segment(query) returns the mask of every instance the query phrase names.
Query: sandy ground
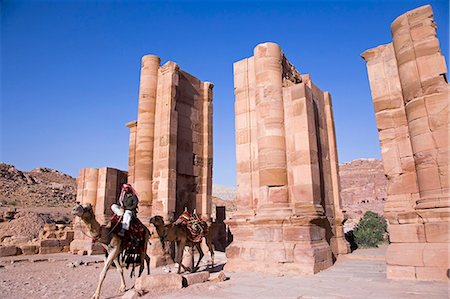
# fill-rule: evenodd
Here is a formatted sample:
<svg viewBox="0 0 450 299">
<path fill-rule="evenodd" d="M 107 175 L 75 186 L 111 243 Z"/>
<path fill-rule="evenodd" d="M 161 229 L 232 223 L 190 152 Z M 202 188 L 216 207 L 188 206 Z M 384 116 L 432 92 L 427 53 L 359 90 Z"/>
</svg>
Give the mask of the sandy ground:
<svg viewBox="0 0 450 299">
<path fill-rule="evenodd" d="M 385 247 L 377 249 L 359 250 L 338 260 L 334 266 L 313 276 L 277 276 L 255 273 L 225 273 L 230 279 L 223 282 L 209 282 L 190 286 L 176 291 L 148 294 L 141 298 L 303 298 L 429 298 L 434 299 L 449 298 L 449 284 L 437 282 L 393 281 L 385 279 L 386 266 L 384 260 Z M 103 265 L 101 256 L 76 256 L 67 254 L 21 256 L 0 259 L 0 282 L 1 298 L 7 299 L 30 298 L 90 298 L 96 287 L 99 274 Z M 101 298 L 121 298 L 123 294 L 118 294 L 119 277 L 114 268 L 108 272 L 102 291 Z M 226 259 L 223 253 L 217 252 L 216 257 L 218 264 L 215 270 L 220 271 Z M 130 270 L 125 270 L 127 289 L 132 289 L 134 282 L 129 276 Z M 152 274 L 164 272 L 162 268 L 152 269 Z M 71 267 L 68 265 L 81 262 L 85 264 Z"/>
</svg>

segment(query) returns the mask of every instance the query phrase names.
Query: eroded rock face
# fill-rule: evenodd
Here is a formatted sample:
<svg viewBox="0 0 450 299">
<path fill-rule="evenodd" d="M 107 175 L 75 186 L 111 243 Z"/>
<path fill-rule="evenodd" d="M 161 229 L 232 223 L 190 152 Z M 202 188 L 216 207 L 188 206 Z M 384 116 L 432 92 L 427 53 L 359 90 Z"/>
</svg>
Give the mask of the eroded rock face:
<svg viewBox="0 0 450 299">
<path fill-rule="evenodd" d="M 341 196 L 343 209 L 348 219 L 344 225 L 346 230 L 351 230 L 359 221 L 366 211 L 372 211 L 382 215 L 387 195 L 387 181 L 384 173 L 382 161 L 377 159 L 359 159 L 346 163 L 341 163 L 339 169 L 341 188 Z"/>
<path fill-rule="evenodd" d="M 373 159 L 359 159 L 346 163 L 341 163 L 339 169 L 340 173 L 341 191 L 341 196 L 344 207 L 348 206 L 374 202 L 384 202 L 387 196 L 386 189 L 387 180 L 384 174 L 382 162 L 381 160 Z"/>
</svg>

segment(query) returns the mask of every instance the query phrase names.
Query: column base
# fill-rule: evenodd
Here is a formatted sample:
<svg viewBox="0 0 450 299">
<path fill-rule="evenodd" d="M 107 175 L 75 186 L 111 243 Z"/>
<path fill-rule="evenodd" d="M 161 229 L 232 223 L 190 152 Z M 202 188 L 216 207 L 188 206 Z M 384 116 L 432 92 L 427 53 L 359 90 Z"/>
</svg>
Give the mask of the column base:
<svg viewBox="0 0 450 299">
<path fill-rule="evenodd" d="M 412 211 L 400 213 L 396 214 L 396 221 L 390 221 L 389 230 L 389 234 L 391 243 L 388 247 L 386 254 L 387 274 L 387 278 L 392 279 L 402 279 L 449 282 L 450 254 L 450 206 L 445 204 L 446 200 L 439 200 L 439 198 L 421 198 L 417 203 L 416 209 Z"/>
<path fill-rule="evenodd" d="M 233 235 L 234 241 L 225 249 L 228 260 L 224 270 L 243 272 L 253 271 L 277 274 L 313 274 L 330 267 L 333 263 L 331 249 L 325 238 L 325 229 L 313 223 L 314 218 L 292 216 L 287 218 L 269 219 L 256 218 L 252 220 L 231 220 L 227 221 Z"/>
</svg>

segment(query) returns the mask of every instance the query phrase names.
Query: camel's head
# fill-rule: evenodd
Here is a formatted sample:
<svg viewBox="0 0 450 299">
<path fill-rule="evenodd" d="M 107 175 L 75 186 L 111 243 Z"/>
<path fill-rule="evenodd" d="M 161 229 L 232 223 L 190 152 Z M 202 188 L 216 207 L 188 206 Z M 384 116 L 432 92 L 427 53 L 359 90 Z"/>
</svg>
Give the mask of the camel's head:
<svg viewBox="0 0 450 299">
<path fill-rule="evenodd" d="M 164 226 L 164 220 L 162 216 L 157 215 L 152 217 L 151 217 L 149 222 L 155 226 L 155 227 L 159 227 Z"/>
<path fill-rule="evenodd" d="M 81 205 L 78 201 L 77 204 L 77 205 L 73 207 L 71 212 L 72 214 L 81 218 L 87 218 L 93 215 L 93 209 L 91 204 L 89 203 Z"/>
</svg>

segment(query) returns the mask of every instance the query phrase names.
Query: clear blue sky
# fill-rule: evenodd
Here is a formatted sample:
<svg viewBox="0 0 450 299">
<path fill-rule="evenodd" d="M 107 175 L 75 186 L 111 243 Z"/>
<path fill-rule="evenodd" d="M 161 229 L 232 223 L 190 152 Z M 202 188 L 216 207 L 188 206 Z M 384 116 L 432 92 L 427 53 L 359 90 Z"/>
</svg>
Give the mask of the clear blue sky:
<svg viewBox="0 0 450 299">
<path fill-rule="evenodd" d="M 379 144 L 365 63 L 359 56 L 365 50 L 391 41 L 390 24 L 398 15 L 425 4 L 432 4 L 442 49 L 448 63 L 449 8 L 448 1 L 359 1 L 208 1 L 1 1 L 1 161 L 12 164 L 23 170 L 44 166 L 55 168 L 75 176 L 81 167 L 101 167 L 108 166 L 127 170 L 128 130 L 124 124 L 137 118 L 137 113 L 140 60 L 143 54 L 155 54 L 161 57 L 162 64 L 169 60 L 177 62 L 181 68 L 202 80 L 214 82 L 214 183 L 225 185 L 235 185 L 234 99 L 232 63 L 251 56 L 254 46 L 261 42 L 272 41 L 280 44 L 288 58 L 301 72 L 311 74 L 313 81 L 323 90 L 330 91 L 333 99 L 339 156 L 339 161 L 344 162 L 359 158 L 380 157 Z"/>
</svg>

